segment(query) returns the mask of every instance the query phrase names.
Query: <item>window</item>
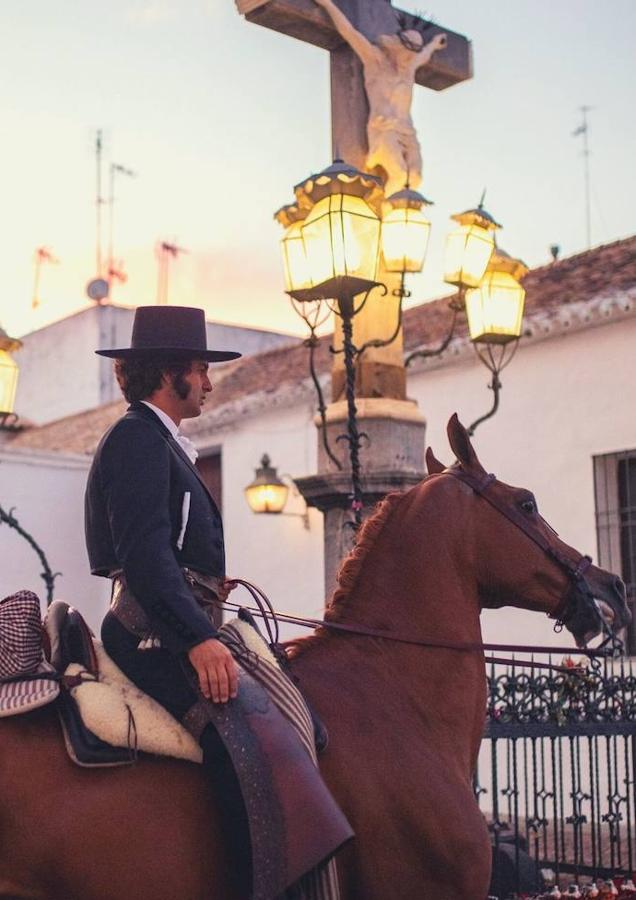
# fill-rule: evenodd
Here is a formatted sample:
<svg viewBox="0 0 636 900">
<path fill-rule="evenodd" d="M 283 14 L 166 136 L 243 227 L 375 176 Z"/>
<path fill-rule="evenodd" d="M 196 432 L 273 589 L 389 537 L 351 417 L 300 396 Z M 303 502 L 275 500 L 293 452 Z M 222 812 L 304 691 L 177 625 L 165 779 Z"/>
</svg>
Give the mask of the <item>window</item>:
<svg viewBox="0 0 636 900">
<path fill-rule="evenodd" d="M 622 576 L 627 588 L 627 595 L 633 617 L 627 638 L 628 652 L 636 655 L 636 567 L 636 450 L 594 457 L 594 476 L 598 551 L 599 565 Z"/>
</svg>

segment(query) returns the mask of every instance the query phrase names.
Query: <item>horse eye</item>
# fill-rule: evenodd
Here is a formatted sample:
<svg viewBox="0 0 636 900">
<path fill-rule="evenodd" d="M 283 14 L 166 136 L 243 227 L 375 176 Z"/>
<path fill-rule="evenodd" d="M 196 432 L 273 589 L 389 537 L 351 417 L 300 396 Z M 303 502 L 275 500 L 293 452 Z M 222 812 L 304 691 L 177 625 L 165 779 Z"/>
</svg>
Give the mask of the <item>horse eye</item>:
<svg viewBox="0 0 636 900">
<path fill-rule="evenodd" d="M 531 498 L 527 498 L 520 503 L 520 506 L 523 511 L 528 514 L 534 514 L 538 512 L 537 504 L 535 500 Z"/>
</svg>

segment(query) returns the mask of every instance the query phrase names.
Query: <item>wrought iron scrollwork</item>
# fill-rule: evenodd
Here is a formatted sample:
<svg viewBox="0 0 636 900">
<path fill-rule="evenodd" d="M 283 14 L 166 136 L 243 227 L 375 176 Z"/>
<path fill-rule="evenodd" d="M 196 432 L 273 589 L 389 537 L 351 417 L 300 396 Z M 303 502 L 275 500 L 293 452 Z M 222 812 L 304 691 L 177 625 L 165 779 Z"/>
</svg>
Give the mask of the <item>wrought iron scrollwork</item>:
<svg viewBox="0 0 636 900">
<path fill-rule="evenodd" d="M 14 507 L 7 512 L 0 505 L 0 524 L 6 524 L 22 536 L 37 554 L 42 564 L 43 570 L 40 574 L 46 585 L 47 599 L 47 606 L 51 604 L 53 597 L 55 579 L 62 573 L 57 572 L 53 573 L 43 550 L 35 540 L 19 523 L 17 519 L 14 515 Z"/>
<path fill-rule="evenodd" d="M 491 668 L 488 678 L 486 741 L 475 778 L 476 794 L 485 810 L 496 853 L 503 840 L 515 843 L 517 859 L 521 851 L 530 855 L 541 869 L 551 869 L 557 878 L 563 873 L 596 878 L 632 874 L 636 865 L 636 675 L 631 661 L 604 659 L 600 669 L 583 668 L 566 660 L 572 671 L 553 670 L 538 672 Z"/>
</svg>

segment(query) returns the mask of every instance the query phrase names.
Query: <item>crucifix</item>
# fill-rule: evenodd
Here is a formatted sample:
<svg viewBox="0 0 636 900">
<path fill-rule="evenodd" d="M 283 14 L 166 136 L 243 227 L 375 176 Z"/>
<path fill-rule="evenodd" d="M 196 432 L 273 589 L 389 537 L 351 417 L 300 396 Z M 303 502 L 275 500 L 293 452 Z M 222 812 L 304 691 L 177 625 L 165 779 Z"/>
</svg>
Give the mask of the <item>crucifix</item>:
<svg viewBox="0 0 636 900">
<path fill-rule="evenodd" d="M 403 188 L 407 180 L 413 189 L 421 182 L 421 160 L 417 138 L 410 117 L 411 95 L 414 83 L 440 90 L 472 77 L 471 43 L 463 36 L 394 7 L 389 0 L 235 0 L 239 11 L 250 21 L 329 50 L 331 62 L 331 114 L 333 154 L 361 169 L 382 174 L 385 178 L 385 197 Z M 402 334 L 387 347 L 369 349 L 358 362 L 357 389 L 360 397 L 387 397 L 399 400 L 405 399 L 405 376 L 402 358 Z M 391 295 L 400 277 L 381 271 L 377 277 L 389 287 L 387 298 L 370 297 L 365 310 L 355 319 L 355 342 L 359 346 L 375 338 L 388 336 L 394 331 L 398 302 Z M 332 384 L 333 400 L 339 399 L 344 377 L 336 357 Z"/>
</svg>

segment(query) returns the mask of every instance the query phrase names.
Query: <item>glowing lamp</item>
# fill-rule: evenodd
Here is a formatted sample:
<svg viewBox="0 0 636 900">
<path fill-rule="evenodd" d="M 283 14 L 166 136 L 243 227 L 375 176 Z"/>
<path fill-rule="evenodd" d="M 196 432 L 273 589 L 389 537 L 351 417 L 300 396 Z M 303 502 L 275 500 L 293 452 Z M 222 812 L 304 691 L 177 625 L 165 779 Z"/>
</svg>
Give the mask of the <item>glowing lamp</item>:
<svg viewBox="0 0 636 900">
<path fill-rule="evenodd" d="M 382 250 L 386 269 L 390 272 L 420 272 L 423 266 L 430 234 L 431 224 L 422 211 L 424 206 L 432 204 L 421 195 L 411 189 L 407 188 L 390 196 L 387 201 L 391 208 L 384 216 L 382 224 Z"/>
<path fill-rule="evenodd" d="M 527 274 L 528 269 L 522 261 L 511 257 L 499 248 L 495 248 L 480 287 L 466 291 L 465 302 L 471 340 L 476 343 L 505 344 L 519 338 L 521 334 L 525 295 L 525 291 L 519 281 Z"/>
<path fill-rule="evenodd" d="M 446 241 L 444 271 L 444 281 L 462 288 L 478 287 L 484 275 L 494 248 L 494 232 L 501 227 L 481 206 L 450 217 L 460 226 L 449 234 Z"/>
<path fill-rule="evenodd" d="M 277 514 L 282 512 L 286 502 L 289 488 L 278 476 L 276 468 L 270 465 L 271 461 L 268 455 L 264 454 L 261 460 L 261 466 L 255 470 L 255 478 L 244 490 L 248 504 L 254 513 L 260 513 Z"/>
<path fill-rule="evenodd" d="M 306 212 L 301 210 L 297 204 L 293 203 L 280 208 L 274 217 L 285 229 L 281 244 L 285 283 L 285 290 L 289 292 L 306 289 L 312 287 L 312 281 L 309 273 L 301 230 L 301 224 Z"/>
<path fill-rule="evenodd" d="M 352 296 L 374 285 L 378 262 L 381 224 L 378 213 L 381 194 L 381 180 L 375 176 L 369 175 L 337 160 L 333 165 L 296 186 L 295 191 L 299 213 L 298 228 L 304 251 L 304 270 L 298 265 L 299 276 L 291 275 L 288 279 L 288 292 L 296 299 L 300 301 L 335 298 L 344 294 Z M 289 225 L 285 237 L 290 248 L 296 240 L 297 231 L 291 231 Z M 302 259 L 302 253 L 293 249 L 294 259 Z M 309 285 L 299 288 L 295 286 L 301 283 Z"/>
<path fill-rule="evenodd" d="M 14 351 L 20 349 L 22 344 L 19 340 L 10 338 L 0 326 L 0 424 L 14 414 L 14 408 L 19 369 L 17 364 L 10 354 Z"/>
</svg>

